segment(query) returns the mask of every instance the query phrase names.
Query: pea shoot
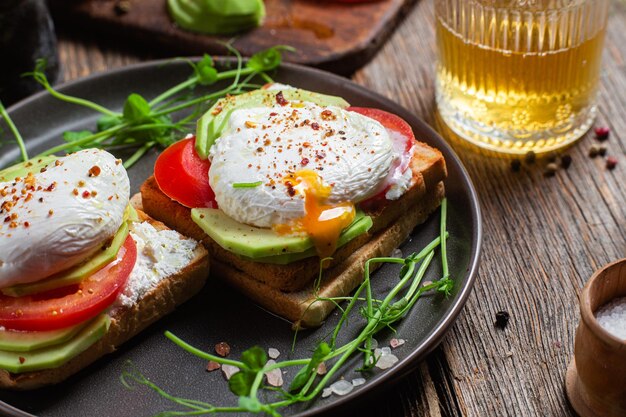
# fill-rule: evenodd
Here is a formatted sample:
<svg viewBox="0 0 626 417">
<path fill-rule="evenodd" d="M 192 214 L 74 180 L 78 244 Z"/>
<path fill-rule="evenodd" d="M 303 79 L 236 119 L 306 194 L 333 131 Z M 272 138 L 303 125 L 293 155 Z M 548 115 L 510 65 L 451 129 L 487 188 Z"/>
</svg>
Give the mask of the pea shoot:
<svg viewBox="0 0 626 417">
<path fill-rule="evenodd" d="M 217 69 L 213 60 L 209 55 L 205 55 L 197 62 L 188 61 L 193 74 L 186 80 L 168 89 L 150 101 L 136 93 L 129 94 L 124 103 L 122 112 L 115 111 L 89 100 L 61 93 L 52 87 L 45 74 L 46 60 L 38 60 L 35 69 L 29 74 L 54 97 L 59 100 L 87 108 L 101 114 L 97 122 L 95 130 L 69 131 L 63 133 L 64 143 L 46 150 L 35 157 L 51 155 L 61 152 L 70 152 L 93 147 L 109 150 L 131 149 L 135 152 L 123 163 L 128 169 L 150 150 L 156 147 L 164 148 L 176 142 L 194 126 L 197 119 L 219 99 L 227 95 L 236 95 L 246 91 L 262 87 L 254 81 L 272 82 L 272 78 L 268 74 L 279 66 L 282 61 L 282 51 L 293 49 L 286 46 L 276 46 L 255 54 L 245 62 L 237 50 L 228 46 L 235 58 L 233 68 L 221 70 Z M 23 142 L 10 123 L 9 125 L 19 145 L 23 160 L 28 159 Z M 202 91 L 204 87 L 210 87 L 228 80 L 232 81 L 217 91 L 209 89 Z M 182 111 L 188 112 L 186 116 L 175 121 L 174 115 Z M 4 108 L 0 107 L 0 114 L 8 121 Z"/>
<path fill-rule="evenodd" d="M 184 408 L 184 411 L 165 411 L 159 416 L 188 415 L 205 415 L 219 413 L 242 412 L 265 413 L 272 416 L 280 416 L 279 409 L 298 403 L 308 402 L 317 397 L 342 368 L 345 363 L 355 355 L 362 353 L 363 364 L 359 371 L 366 371 L 374 367 L 378 359 L 372 346 L 372 337 L 385 328 L 393 329 L 393 325 L 404 318 L 423 294 L 431 292 L 449 296 L 454 286 L 454 282 L 449 275 L 447 255 L 444 248 L 448 235 L 446 222 L 447 202 L 445 198 L 441 205 L 440 235 L 420 251 L 405 258 L 383 257 L 370 259 L 365 263 L 363 281 L 351 297 L 323 298 L 317 296 L 316 301 L 348 302 L 341 309 L 341 318 L 327 340 L 320 341 L 310 357 L 269 363 L 265 352 L 260 346 L 254 346 L 242 353 L 240 360 L 228 359 L 205 352 L 190 345 L 167 330 L 164 335 L 181 348 L 200 358 L 239 368 L 238 372 L 232 375 L 228 382 L 229 390 L 239 398 L 237 406 L 217 406 L 201 401 L 176 397 L 164 391 L 138 371 L 131 362 L 121 376 L 122 383 L 129 389 L 135 384 L 147 386 L 163 397 Z M 398 283 L 381 299 L 373 298 L 370 277 L 371 266 L 378 263 L 391 263 L 401 266 Z M 357 336 L 341 346 L 337 346 L 337 339 L 348 317 L 352 315 L 358 301 L 364 304 L 359 311 L 365 322 Z M 264 385 L 264 374 L 275 369 L 285 369 L 291 367 L 299 369 L 286 390 Z M 422 281 L 438 248 L 441 254 L 443 277 L 431 283 L 423 284 Z M 317 370 L 321 363 L 326 364 L 328 371 L 323 375 L 318 375 Z M 269 395 L 259 395 L 260 391 L 274 394 L 273 398 Z"/>
</svg>

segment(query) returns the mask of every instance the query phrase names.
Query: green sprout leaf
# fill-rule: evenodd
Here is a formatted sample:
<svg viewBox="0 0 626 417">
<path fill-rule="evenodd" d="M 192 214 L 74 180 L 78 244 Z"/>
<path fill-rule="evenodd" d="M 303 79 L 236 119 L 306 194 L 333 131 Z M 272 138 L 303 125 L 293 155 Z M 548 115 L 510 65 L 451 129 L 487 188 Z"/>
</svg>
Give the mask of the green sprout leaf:
<svg viewBox="0 0 626 417">
<path fill-rule="evenodd" d="M 238 402 L 239 406 L 247 411 L 255 413 L 261 412 L 262 408 L 261 404 L 257 398 L 250 397 L 246 396 L 240 396 Z"/>
<path fill-rule="evenodd" d="M 232 186 L 234 188 L 254 188 L 260 186 L 262 183 L 262 181 L 256 181 L 258 182 L 242 183 L 233 183 Z"/>
<path fill-rule="evenodd" d="M 255 379 L 255 373 L 248 371 L 239 371 L 231 376 L 228 382 L 229 387 L 230 391 L 239 396 L 248 396 L 250 392 Z"/>
<path fill-rule="evenodd" d="M 241 359 L 244 364 L 251 370 L 256 371 L 260 370 L 264 367 L 267 362 L 267 356 L 265 352 L 260 346 L 255 346 L 243 352 Z"/>
<path fill-rule="evenodd" d="M 213 84 L 218 80 L 218 72 L 214 66 L 213 61 L 209 55 L 205 54 L 199 62 L 193 66 L 194 68 L 195 74 L 198 78 L 200 85 L 207 86 Z"/>
<path fill-rule="evenodd" d="M 83 139 L 93 134 L 92 132 L 87 130 L 82 130 L 84 131 L 67 131 L 63 133 L 63 139 L 67 142 L 73 142 L 78 140 Z"/>
<path fill-rule="evenodd" d="M 288 46 L 279 45 L 259 52 L 255 54 L 248 60 L 247 67 L 259 72 L 267 72 L 276 69 L 282 62 L 282 51 L 287 51 L 292 52 L 296 50 Z"/>
<path fill-rule="evenodd" d="M 131 93 L 128 97 L 124 105 L 123 112 L 123 117 L 126 121 L 131 122 L 140 122 L 146 119 L 149 115 L 151 110 L 150 106 L 146 100 L 140 95 L 135 93 Z"/>
</svg>

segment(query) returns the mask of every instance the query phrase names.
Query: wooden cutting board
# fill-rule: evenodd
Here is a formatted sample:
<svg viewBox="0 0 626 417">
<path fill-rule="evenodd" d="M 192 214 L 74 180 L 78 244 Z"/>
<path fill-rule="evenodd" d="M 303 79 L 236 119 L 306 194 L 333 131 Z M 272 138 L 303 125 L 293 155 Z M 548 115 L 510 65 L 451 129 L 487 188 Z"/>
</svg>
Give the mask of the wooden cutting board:
<svg viewBox="0 0 626 417">
<path fill-rule="evenodd" d="M 297 52 L 288 54 L 286 60 L 317 67 L 341 74 L 350 74 L 367 62 L 376 52 L 417 0 L 382 0 L 359 4 L 343 4 L 320 0 L 265 0 L 267 16 L 262 26 L 236 36 L 233 45 L 245 55 L 279 44 L 286 44 L 297 48 Z M 110 37 L 141 43 L 145 46 L 179 54 L 222 54 L 227 52 L 221 43 L 230 40 L 232 36 L 222 37 L 197 34 L 179 29 L 171 20 L 166 8 L 166 0 L 125 0 L 129 7 L 127 13 L 119 13 L 119 0 L 52 0 L 51 5 L 56 20 L 103 33 Z"/>
</svg>

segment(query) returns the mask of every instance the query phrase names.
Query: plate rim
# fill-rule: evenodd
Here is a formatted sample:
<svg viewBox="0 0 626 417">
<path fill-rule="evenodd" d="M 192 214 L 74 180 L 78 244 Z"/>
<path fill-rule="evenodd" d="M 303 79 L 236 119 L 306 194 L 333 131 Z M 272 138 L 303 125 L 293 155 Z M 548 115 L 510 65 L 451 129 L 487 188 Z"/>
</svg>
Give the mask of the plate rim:
<svg viewBox="0 0 626 417">
<path fill-rule="evenodd" d="M 466 279 L 465 283 L 443 320 L 434 327 L 428 337 L 421 342 L 419 346 L 402 359 L 392 368 L 381 374 L 373 381 L 364 385 L 357 390 L 332 402 L 301 411 L 291 417 L 310 417 L 344 409 L 348 404 L 369 393 L 380 390 L 386 384 L 394 384 L 416 368 L 420 361 L 437 347 L 456 320 L 466 303 L 475 283 L 479 267 L 483 236 L 482 212 L 477 192 L 469 174 L 451 145 L 427 123 L 401 104 L 394 101 L 373 90 L 350 79 L 319 69 L 298 64 L 282 62 L 280 68 L 291 72 L 302 73 L 306 76 L 324 77 L 332 79 L 343 87 L 351 90 L 358 94 L 366 93 L 369 97 L 389 108 L 400 108 L 404 114 L 401 116 L 411 125 L 418 124 L 429 136 L 435 138 L 441 143 L 438 149 L 446 154 L 446 166 L 451 158 L 459 172 L 464 187 L 468 192 L 471 216 L 474 220 L 471 235 L 470 261 L 465 275 Z M 94 72 L 87 76 L 54 85 L 55 89 L 61 91 L 93 82 L 102 78 L 122 76 L 126 73 L 164 66 L 168 64 L 180 64 L 189 59 L 195 61 L 202 58 L 197 56 L 190 57 L 157 59 L 132 64 L 108 70 Z M 43 90 L 11 105 L 7 110 L 9 115 L 48 95 L 47 91 Z M 12 417 L 37 417 L 0 400 L 0 411 Z M 212 57 L 218 62 L 236 61 L 231 57 Z"/>
</svg>

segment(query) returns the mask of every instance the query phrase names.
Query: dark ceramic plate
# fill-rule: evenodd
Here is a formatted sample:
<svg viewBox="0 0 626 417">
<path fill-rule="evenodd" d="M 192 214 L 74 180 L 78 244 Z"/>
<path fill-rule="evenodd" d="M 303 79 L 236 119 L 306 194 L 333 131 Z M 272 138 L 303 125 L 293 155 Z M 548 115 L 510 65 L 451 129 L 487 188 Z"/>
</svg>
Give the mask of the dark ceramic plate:
<svg viewBox="0 0 626 417">
<path fill-rule="evenodd" d="M 219 405 L 236 405 L 236 398 L 229 392 L 221 372 L 206 373 L 204 361 L 183 351 L 162 335 L 167 329 L 195 346 L 208 349 L 221 341 L 229 342 L 235 356 L 253 345 L 278 348 L 282 359 L 288 357 L 293 337 L 289 323 L 268 313 L 216 280 L 210 280 L 202 292 L 171 315 L 163 319 L 123 346 L 114 354 L 109 354 L 60 385 L 25 393 L 0 391 L 0 412 L 15 416 L 35 415 L 48 416 L 144 416 L 176 408 L 144 386 L 130 391 L 119 382 L 124 364 L 130 360 L 147 377 L 170 393 Z M 312 90 L 342 96 L 354 105 L 379 108 L 398 114 L 412 125 L 417 138 L 440 149 L 446 158 L 449 174 L 446 185 L 449 202 L 448 226 L 450 234 L 448 248 L 451 274 L 456 283 L 451 297 L 425 296 L 414 307 L 408 316 L 398 324 L 396 337 L 405 339 L 407 343 L 394 351 L 400 361 L 387 371 L 376 369 L 367 376 L 367 383 L 354 389 L 350 394 L 342 397 L 334 396 L 283 410 L 285 415 L 309 416 L 338 409 L 371 392 L 407 374 L 438 344 L 461 310 L 471 290 L 477 268 L 481 238 L 481 218 L 475 191 L 465 170 L 449 146 L 431 129 L 407 110 L 377 94 L 347 80 L 321 71 L 293 65 L 285 65 L 274 75 L 277 81 Z M 61 90 L 66 93 L 92 99 L 110 108 L 120 108 L 126 96 L 132 91 L 152 98 L 166 88 L 188 77 L 190 69 L 186 63 L 159 61 L 95 75 L 63 86 Z M 12 107 L 10 113 L 26 141 L 32 155 L 59 142 L 63 131 L 92 128 L 97 117 L 90 111 L 60 102 L 46 94 L 39 94 Z M 438 235 L 439 214 L 435 213 L 414 231 L 402 248 L 404 254 L 419 250 Z M 293 358 L 308 356 L 315 344 L 333 328 L 338 318 L 335 312 L 321 329 L 299 333 Z M 150 174 L 156 153 L 152 153 L 129 171 L 134 192 Z M 396 280 L 398 269 L 388 265 L 374 274 L 373 282 L 375 291 L 384 291 Z M 19 158 L 15 146 L 5 144 L 0 150 L 0 166 L 6 166 Z M 361 360 L 355 358 L 336 376 L 351 379 L 361 376 L 356 370 Z M 432 280 L 441 275 L 436 257 L 425 279 Z M 355 317 L 350 320 L 346 335 L 360 329 L 360 320 Z M 388 333 L 377 336 L 381 345 L 387 345 L 393 334 Z M 290 381 L 294 374 L 286 374 L 285 380 Z"/>
</svg>

